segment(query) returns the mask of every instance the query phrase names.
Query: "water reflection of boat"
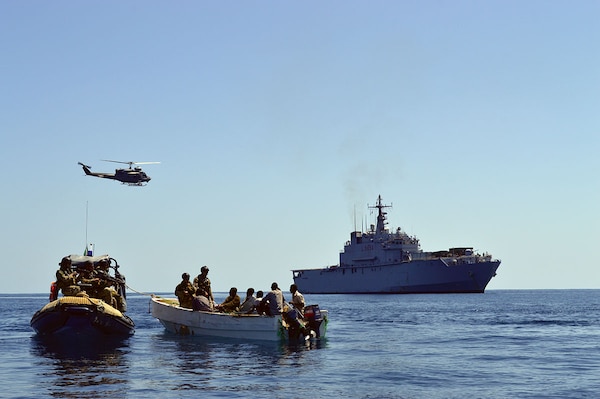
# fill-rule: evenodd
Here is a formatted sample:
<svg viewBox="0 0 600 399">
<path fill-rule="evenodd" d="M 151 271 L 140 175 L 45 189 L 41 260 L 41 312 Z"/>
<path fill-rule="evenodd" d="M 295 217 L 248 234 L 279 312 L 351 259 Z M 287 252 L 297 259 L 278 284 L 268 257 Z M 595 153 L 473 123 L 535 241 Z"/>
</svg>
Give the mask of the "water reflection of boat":
<svg viewBox="0 0 600 399">
<path fill-rule="evenodd" d="M 128 341 L 126 337 L 118 336 L 109 336 L 101 340 L 94 339 L 94 335 L 89 337 L 85 336 L 80 339 L 71 339 L 72 337 L 57 335 L 45 335 L 37 334 L 32 337 L 32 348 L 36 355 L 57 360 L 66 360 L 81 359 L 96 360 L 109 359 L 122 355 L 121 351 L 128 346 Z"/>
<path fill-rule="evenodd" d="M 174 392 L 179 392 L 181 397 L 193 396 L 198 397 L 214 397 L 215 395 L 249 397 L 263 396 L 272 397 L 274 392 L 264 392 L 264 381 L 281 375 L 282 371 L 294 368 L 301 370 L 318 370 L 327 366 L 323 363 L 329 356 L 310 355 L 316 350 L 329 348 L 329 340 L 310 340 L 303 342 L 250 340 L 215 337 L 192 338 L 171 333 L 164 329 L 161 333 L 146 341 L 149 345 L 148 350 L 158 355 L 155 362 L 150 364 L 150 368 L 159 369 L 171 374 L 163 387 L 168 387 Z M 297 392 L 287 395 L 291 398 L 298 397 Z M 215 389 L 222 390 L 216 393 Z M 168 390 L 163 388 L 163 392 Z"/>
<path fill-rule="evenodd" d="M 38 391 L 40 397 L 83 398 L 114 398 L 121 397 L 129 388 L 129 365 L 127 357 L 129 343 L 127 338 L 112 336 L 106 337 L 102 340 L 80 339 L 68 339 L 64 336 L 58 335 L 43 335 L 37 334 L 32 336 L 31 343 L 31 352 L 34 357 L 34 367 L 36 375 L 34 389 Z"/>
<path fill-rule="evenodd" d="M 103 264 L 114 270 L 114 275 L 110 275 L 107 271 L 100 271 L 105 274 L 99 274 L 116 286 L 115 294 L 119 295 L 120 301 L 120 310 L 99 298 L 82 295 L 57 297 L 56 284 L 52 284 L 51 301 L 35 313 L 30 322 L 31 327 L 39 334 L 46 335 L 62 335 L 68 337 L 75 335 L 82 336 L 109 336 L 113 335 L 122 336 L 133 334 L 135 325 L 132 319 L 122 313 L 126 310 L 125 297 L 125 278 L 118 272 L 119 264 L 107 255 L 97 256 L 88 256 L 70 255 L 62 259 L 68 259 L 74 272 L 79 271 L 87 265 L 97 269 L 99 264 Z"/>
<path fill-rule="evenodd" d="M 325 338 L 328 320 L 328 311 L 319 309 L 318 305 L 311 305 L 306 307 L 305 320 L 300 320 L 293 314 L 287 313 L 283 315 L 273 317 L 255 314 L 221 313 L 217 312 L 195 311 L 178 306 L 178 299 L 155 297 L 151 298 L 151 310 L 152 316 L 158 319 L 167 331 L 181 335 L 207 336 L 248 340 L 264 340 L 268 341 L 291 340 L 296 340 L 303 337 L 314 337 Z"/>
</svg>

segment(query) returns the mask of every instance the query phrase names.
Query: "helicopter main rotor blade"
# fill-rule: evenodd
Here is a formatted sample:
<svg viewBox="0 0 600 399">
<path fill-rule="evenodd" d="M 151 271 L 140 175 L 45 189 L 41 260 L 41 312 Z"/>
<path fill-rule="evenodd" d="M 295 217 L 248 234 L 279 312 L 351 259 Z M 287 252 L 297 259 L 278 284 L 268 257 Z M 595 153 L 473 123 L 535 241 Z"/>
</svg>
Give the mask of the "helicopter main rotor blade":
<svg viewBox="0 0 600 399">
<path fill-rule="evenodd" d="M 127 162 L 121 161 L 109 160 L 105 160 L 103 159 L 102 161 L 117 163 L 128 164 L 130 165 L 134 163 L 135 162 Z"/>
<path fill-rule="evenodd" d="M 129 162 L 110 160 L 101 160 L 103 161 L 116 163 L 120 163 L 130 165 L 136 164 L 134 165 L 152 164 L 160 164 L 160 162 L 132 162 L 134 161 Z"/>
</svg>

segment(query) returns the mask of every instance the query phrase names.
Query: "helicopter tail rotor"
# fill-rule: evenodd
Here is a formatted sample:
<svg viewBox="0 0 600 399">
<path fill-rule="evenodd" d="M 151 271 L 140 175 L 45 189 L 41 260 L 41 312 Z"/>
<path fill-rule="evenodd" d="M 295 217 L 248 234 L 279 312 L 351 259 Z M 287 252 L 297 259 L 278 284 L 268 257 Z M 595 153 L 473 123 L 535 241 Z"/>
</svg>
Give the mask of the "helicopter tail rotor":
<svg viewBox="0 0 600 399">
<path fill-rule="evenodd" d="M 91 167 L 91 166 L 83 164 L 82 162 L 78 162 L 78 164 L 82 166 L 84 171 L 86 175 L 90 175 L 93 173 L 90 171 Z"/>
</svg>

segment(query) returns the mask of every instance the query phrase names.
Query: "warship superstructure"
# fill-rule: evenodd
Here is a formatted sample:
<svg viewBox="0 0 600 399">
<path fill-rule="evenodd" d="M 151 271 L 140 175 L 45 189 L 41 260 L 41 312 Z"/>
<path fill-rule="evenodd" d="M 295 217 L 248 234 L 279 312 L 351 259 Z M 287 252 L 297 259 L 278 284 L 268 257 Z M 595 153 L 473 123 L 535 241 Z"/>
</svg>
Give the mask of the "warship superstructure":
<svg viewBox="0 0 600 399">
<path fill-rule="evenodd" d="M 472 247 L 457 247 L 435 252 L 425 252 L 421 250 L 419 240 L 414 236 L 410 236 L 399 227 L 392 233 L 386 227 L 388 214 L 383 210 L 390 205 L 384 205 L 379 195 L 376 205 L 370 207 L 378 210 L 377 225 L 372 225 L 368 232 L 353 231 L 339 258 L 339 265 L 313 269 L 293 269 L 293 279 L 301 292 L 311 294 L 321 294 L 354 293 L 358 294 L 427 293 L 483 293 L 490 280 L 495 276 L 501 261 L 487 253 L 481 254 L 475 252 Z"/>
</svg>

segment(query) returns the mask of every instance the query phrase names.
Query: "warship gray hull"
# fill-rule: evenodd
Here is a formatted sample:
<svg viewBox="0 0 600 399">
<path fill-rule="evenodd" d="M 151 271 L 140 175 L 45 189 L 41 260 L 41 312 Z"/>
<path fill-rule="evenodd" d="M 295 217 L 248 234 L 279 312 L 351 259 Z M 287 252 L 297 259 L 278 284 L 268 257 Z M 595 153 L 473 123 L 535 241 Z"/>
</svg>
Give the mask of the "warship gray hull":
<svg viewBox="0 0 600 399">
<path fill-rule="evenodd" d="M 389 293 L 407 294 L 428 293 L 482 293 L 500 265 L 500 261 L 488 261 L 475 264 L 447 265 L 441 260 L 422 260 L 402 263 L 374 266 L 344 267 L 331 267 L 320 269 L 294 270 L 294 281 L 303 293 L 314 294 L 343 294 L 354 293 L 358 294 Z"/>
<path fill-rule="evenodd" d="M 378 208 L 377 228 L 373 225 L 368 233 L 353 232 L 340 255 L 339 265 L 316 269 L 293 269 L 293 279 L 301 292 L 309 294 L 406 294 L 429 293 L 483 293 L 489 282 L 496 274 L 500 261 L 487 254 L 476 254 L 471 247 L 462 247 L 433 252 L 422 252 L 418 239 L 405 233 L 399 228 L 394 232 L 389 232 L 386 228 L 386 214 L 383 209 L 390 206 L 382 205 L 380 195 L 376 205 L 370 208 Z"/>
</svg>

